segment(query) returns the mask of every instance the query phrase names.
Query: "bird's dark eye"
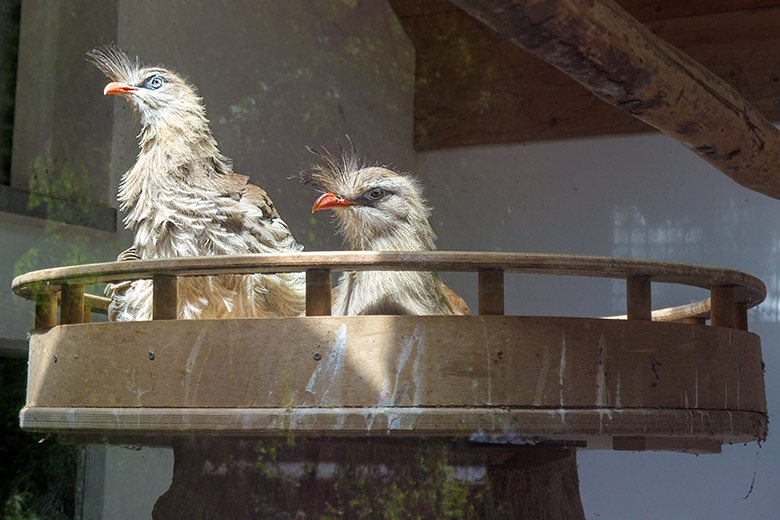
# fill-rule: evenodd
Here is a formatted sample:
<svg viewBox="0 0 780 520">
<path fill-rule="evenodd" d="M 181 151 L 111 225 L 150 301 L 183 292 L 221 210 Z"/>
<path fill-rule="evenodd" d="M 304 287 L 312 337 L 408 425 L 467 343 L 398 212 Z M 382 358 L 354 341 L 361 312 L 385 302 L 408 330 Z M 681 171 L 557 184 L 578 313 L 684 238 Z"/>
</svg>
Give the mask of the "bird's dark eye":
<svg viewBox="0 0 780 520">
<path fill-rule="evenodd" d="M 147 79 L 144 86 L 151 89 L 159 89 L 165 82 L 163 78 L 159 75 L 155 75 Z"/>
<path fill-rule="evenodd" d="M 380 188 L 376 187 L 366 192 L 366 196 L 369 200 L 376 201 L 380 199 L 385 195 L 385 191 Z"/>
</svg>

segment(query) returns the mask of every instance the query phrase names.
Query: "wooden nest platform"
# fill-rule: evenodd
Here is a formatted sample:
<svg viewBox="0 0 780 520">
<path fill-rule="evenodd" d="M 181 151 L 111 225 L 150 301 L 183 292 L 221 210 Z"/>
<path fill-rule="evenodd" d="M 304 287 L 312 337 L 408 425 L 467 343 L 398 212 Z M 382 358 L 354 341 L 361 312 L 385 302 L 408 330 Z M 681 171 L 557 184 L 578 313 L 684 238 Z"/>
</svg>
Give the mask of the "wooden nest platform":
<svg viewBox="0 0 780 520">
<path fill-rule="evenodd" d="M 676 263 L 617 258 L 511 253 L 434 252 L 328 252 L 312 253 L 185 258 L 86 265 L 36 271 L 14 279 L 13 291 L 36 302 L 36 329 L 31 333 L 27 402 L 19 417 L 23 429 L 75 434 L 82 438 L 138 438 L 157 443 L 160 438 L 184 435 L 402 437 L 456 437 L 502 443 L 560 443 L 597 449 L 717 452 L 722 444 L 765 439 L 767 420 L 760 338 L 747 331 L 747 310 L 765 299 L 765 284 L 750 275 L 726 269 Z M 331 271 L 371 270 L 478 271 L 479 314 L 471 316 L 383 316 L 329 317 Z M 307 313 L 306 317 L 208 320 L 175 320 L 177 276 L 307 271 Z M 625 317 L 583 318 L 504 315 L 504 272 L 626 279 L 628 312 Z M 84 296 L 84 284 L 151 278 L 155 281 L 155 320 L 140 322 L 84 323 L 90 306 L 105 306 L 105 299 Z M 651 313 L 650 287 L 654 282 L 693 285 L 711 290 L 711 299 Z M 60 325 L 56 324 L 58 298 L 61 302 Z"/>
</svg>

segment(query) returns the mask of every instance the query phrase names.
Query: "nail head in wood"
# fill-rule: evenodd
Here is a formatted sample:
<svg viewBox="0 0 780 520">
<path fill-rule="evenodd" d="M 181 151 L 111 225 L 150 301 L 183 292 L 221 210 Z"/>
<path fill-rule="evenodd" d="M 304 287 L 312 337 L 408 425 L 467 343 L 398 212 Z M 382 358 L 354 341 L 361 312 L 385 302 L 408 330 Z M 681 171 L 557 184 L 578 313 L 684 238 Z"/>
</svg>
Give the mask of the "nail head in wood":
<svg viewBox="0 0 780 520">
<path fill-rule="evenodd" d="M 649 277 L 643 276 L 632 276 L 627 278 L 626 283 L 627 311 L 627 319 L 632 320 L 639 320 L 650 321 L 652 317 L 651 283 Z"/>
<path fill-rule="evenodd" d="M 306 316 L 329 316 L 331 313 L 331 271 L 323 269 L 311 269 L 306 272 Z"/>
<path fill-rule="evenodd" d="M 74 324 L 83 322 L 84 300 L 84 284 L 70 284 L 68 285 L 63 285 L 61 291 L 61 324 Z"/>
<path fill-rule="evenodd" d="M 170 275 L 159 275 L 153 277 L 153 320 L 175 320 L 177 317 L 178 299 L 177 288 L 177 277 Z"/>
<path fill-rule="evenodd" d="M 478 311 L 480 315 L 504 315 L 505 310 L 504 291 L 504 271 L 495 269 L 484 269 L 478 271 Z"/>
<path fill-rule="evenodd" d="M 735 300 L 735 288 L 732 286 L 716 286 L 711 288 L 711 326 L 717 326 L 734 328 L 736 311 Z"/>
<path fill-rule="evenodd" d="M 52 293 L 44 293 L 36 296 L 35 311 L 35 327 L 36 329 L 53 327 L 57 325 L 57 295 Z"/>
</svg>

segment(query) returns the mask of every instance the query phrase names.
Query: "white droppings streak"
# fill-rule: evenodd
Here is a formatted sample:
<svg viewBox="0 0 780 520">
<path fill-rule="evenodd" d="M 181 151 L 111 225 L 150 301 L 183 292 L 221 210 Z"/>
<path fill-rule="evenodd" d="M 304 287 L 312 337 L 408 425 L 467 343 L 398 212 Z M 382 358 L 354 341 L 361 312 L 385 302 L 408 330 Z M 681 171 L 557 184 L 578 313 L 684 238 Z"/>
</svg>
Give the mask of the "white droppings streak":
<svg viewBox="0 0 780 520">
<path fill-rule="evenodd" d="M 600 434 L 603 430 L 603 420 L 605 414 L 610 421 L 612 418 L 612 411 L 608 408 L 609 402 L 607 384 L 607 379 L 605 367 L 607 356 L 607 348 L 605 338 L 602 333 L 599 338 L 599 353 L 598 368 L 596 376 L 596 406 L 599 407 L 600 425 Z"/>
<path fill-rule="evenodd" d="M 564 377 L 566 365 L 566 339 L 565 334 L 562 334 L 561 349 L 561 356 L 559 368 L 558 372 L 559 378 L 559 405 L 562 406 L 564 405 L 563 393 L 564 385 Z"/>
<path fill-rule="evenodd" d="M 381 386 L 381 390 L 379 399 L 376 406 L 384 406 L 389 403 L 391 390 L 390 385 L 390 381 L 386 376 L 382 381 Z"/>
<path fill-rule="evenodd" d="M 346 324 L 342 323 L 335 331 L 335 335 L 334 342 L 331 348 L 331 354 L 325 365 L 325 372 L 328 377 L 328 384 L 323 393 L 320 401 L 323 402 L 328 393 L 330 392 L 339 377 L 342 367 L 343 369 L 346 347 L 347 329 Z"/>
<path fill-rule="evenodd" d="M 342 367 L 343 367 L 346 348 L 346 341 L 347 333 L 346 324 L 342 323 L 336 330 L 333 344 L 330 347 L 330 351 L 327 358 L 318 363 L 309 380 L 306 385 L 305 390 L 310 393 L 316 395 L 315 387 L 318 376 L 322 370 L 328 378 L 328 385 L 324 390 L 320 402 L 322 401 L 330 390 Z"/>
<path fill-rule="evenodd" d="M 192 374 L 194 365 L 209 327 L 204 324 L 201 329 L 201 331 L 195 341 L 184 367 L 185 373 L 185 404 L 190 405 L 190 392 L 193 390 L 192 385 Z M 194 392 L 198 392 L 196 388 Z"/>
<path fill-rule="evenodd" d="M 480 316 L 480 320 L 482 324 L 483 334 L 483 340 L 485 347 L 486 358 L 487 374 L 488 378 L 487 383 L 487 405 L 492 405 L 492 367 L 491 358 L 490 345 L 488 341 L 488 335 L 486 325 L 484 320 Z"/>
<path fill-rule="evenodd" d="M 72 408 L 67 411 L 67 418 L 69 425 L 71 428 L 75 428 L 77 419 L 77 410 L 74 408 Z"/>
<path fill-rule="evenodd" d="M 140 399 L 144 394 L 148 392 L 148 390 L 141 390 L 141 389 L 137 387 L 135 379 L 136 374 L 136 370 L 134 369 L 131 374 L 131 381 L 130 390 L 134 392 L 135 392 L 136 396 L 139 400 L 140 402 Z"/>
<path fill-rule="evenodd" d="M 608 405 L 608 396 L 606 376 L 605 368 L 606 354 L 607 349 L 604 336 L 602 333 L 599 339 L 599 357 L 595 385 L 596 383 L 596 406 L 600 407 L 604 407 Z"/>
<path fill-rule="evenodd" d="M 622 407 L 621 394 L 621 384 L 620 373 L 617 374 L 616 383 L 616 388 L 615 407 L 619 409 L 623 408 Z"/>
<path fill-rule="evenodd" d="M 417 347 L 417 354 L 413 362 L 412 373 L 413 382 L 415 386 L 413 404 L 416 406 L 420 404 L 421 398 L 424 394 L 424 382 L 419 371 L 419 365 L 425 344 L 425 330 L 419 323 L 415 328 L 414 335 Z"/>
<path fill-rule="evenodd" d="M 420 329 L 419 324 L 410 337 L 403 341 L 400 355 L 396 364 L 396 370 L 391 399 L 389 402 L 379 403 L 381 405 L 387 405 L 392 406 L 397 404 L 397 398 L 399 380 L 402 372 L 411 354 L 413 347 L 420 342 L 420 338 L 418 336 Z M 384 393 L 383 391 L 382 397 L 384 397 Z M 382 401 L 385 399 L 379 399 Z"/>
<path fill-rule="evenodd" d="M 698 369 L 695 369 L 695 395 L 694 406 L 695 408 L 699 408 L 699 398 L 698 377 Z"/>
</svg>

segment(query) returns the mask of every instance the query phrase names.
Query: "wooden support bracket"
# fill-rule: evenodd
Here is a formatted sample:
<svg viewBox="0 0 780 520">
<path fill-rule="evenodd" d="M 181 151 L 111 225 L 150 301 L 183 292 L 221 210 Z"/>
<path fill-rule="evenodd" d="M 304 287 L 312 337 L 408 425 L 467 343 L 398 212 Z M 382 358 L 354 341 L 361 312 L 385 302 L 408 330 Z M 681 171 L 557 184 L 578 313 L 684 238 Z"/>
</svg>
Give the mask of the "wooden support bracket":
<svg viewBox="0 0 780 520">
<path fill-rule="evenodd" d="M 606 102 L 675 138 L 739 184 L 780 200 L 780 132 L 732 87 L 685 54 L 655 35 L 612 0 L 450 0 L 493 29 L 502 36 L 558 68 Z"/>
</svg>

